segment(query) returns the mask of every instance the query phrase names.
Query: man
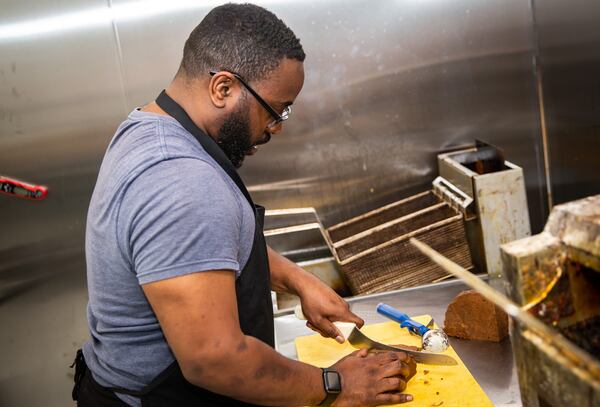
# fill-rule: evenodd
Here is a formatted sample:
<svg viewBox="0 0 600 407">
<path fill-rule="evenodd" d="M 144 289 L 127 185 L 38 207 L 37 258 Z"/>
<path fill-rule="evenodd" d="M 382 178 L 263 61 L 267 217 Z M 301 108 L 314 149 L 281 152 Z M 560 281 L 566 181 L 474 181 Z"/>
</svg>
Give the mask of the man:
<svg viewBox="0 0 600 407">
<path fill-rule="evenodd" d="M 227 5 L 213 9 L 192 32 L 184 47 L 184 56 L 175 79 L 156 101 L 132 112 L 116 133 L 106 152 L 89 208 L 86 235 L 89 298 L 88 319 L 92 338 L 79 356 L 74 395 L 80 406 L 141 406 L 312 405 L 335 402 L 339 406 L 388 404 L 409 401 L 410 395 L 400 394 L 415 371 L 414 362 L 403 353 L 369 355 L 364 350 L 345 358 L 326 371 L 283 357 L 273 349 L 273 319 L 270 289 L 298 294 L 309 325 L 321 334 L 344 341 L 332 321 L 350 321 L 362 325 L 364 321 L 349 311 L 348 305 L 327 286 L 266 246 L 262 230 L 264 208 L 256 207 L 236 171 L 246 157 L 280 131 L 304 82 L 304 51 L 292 31 L 273 14 L 255 5 Z"/>
</svg>

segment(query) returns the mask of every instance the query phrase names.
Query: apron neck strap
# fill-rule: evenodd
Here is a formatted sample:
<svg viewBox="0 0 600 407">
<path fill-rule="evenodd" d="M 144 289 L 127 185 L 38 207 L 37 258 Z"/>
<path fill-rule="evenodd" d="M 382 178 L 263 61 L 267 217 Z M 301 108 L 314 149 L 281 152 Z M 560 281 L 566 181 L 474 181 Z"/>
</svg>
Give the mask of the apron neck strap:
<svg viewBox="0 0 600 407">
<path fill-rule="evenodd" d="M 255 206 L 249 193 L 246 188 L 237 171 L 218 144 L 195 124 L 185 110 L 163 90 L 155 100 L 158 106 L 182 125 L 188 132 L 192 134 L 210 156 L 218 163 L 234 182 L 243 194 L 251 206 L 253 210 Z"/>
</svg>

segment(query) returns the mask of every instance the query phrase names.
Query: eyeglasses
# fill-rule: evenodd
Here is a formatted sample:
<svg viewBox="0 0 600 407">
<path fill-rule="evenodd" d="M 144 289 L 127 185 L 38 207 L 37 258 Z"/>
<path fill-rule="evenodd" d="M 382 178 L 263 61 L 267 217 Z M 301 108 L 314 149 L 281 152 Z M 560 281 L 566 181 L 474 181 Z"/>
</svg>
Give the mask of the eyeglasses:
<svg viewBox="0 0 600 407">
<path fill-rule="evenodd" d="M 291 112 L 291 106 L 286 106 L 283 110 L 281 114 L 278 114 L 276 110 L 271 107 L 245 80 L 239 75 L 233 72 L 225 71 L 230 73 L 248 90 L 273 118 L 274 120 L 267 125 L 268 128 L 272 128 L 276 126 L 280 123 L 288 119 Z M 209 75 L 213 76 L 218 72 L 216 71 L 209 71 Z"/>
</svg>

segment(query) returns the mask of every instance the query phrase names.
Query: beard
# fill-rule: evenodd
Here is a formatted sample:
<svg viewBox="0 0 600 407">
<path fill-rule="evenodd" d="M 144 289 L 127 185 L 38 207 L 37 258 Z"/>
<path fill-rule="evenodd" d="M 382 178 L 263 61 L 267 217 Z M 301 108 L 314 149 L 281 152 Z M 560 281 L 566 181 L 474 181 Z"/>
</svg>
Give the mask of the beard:
<svg viewBox="0 0 600 407">
<path fill-rule="evenodd" d="M 247 103 L 240 103 L 238 108 L 226 118 L 218 132 L 217 139 L 217 143 L 231 162 L 235 168 L 240 168 L 247 153 L 254 145 L 251 139 L 249 117 L 249 111 Z"/>
</svg>

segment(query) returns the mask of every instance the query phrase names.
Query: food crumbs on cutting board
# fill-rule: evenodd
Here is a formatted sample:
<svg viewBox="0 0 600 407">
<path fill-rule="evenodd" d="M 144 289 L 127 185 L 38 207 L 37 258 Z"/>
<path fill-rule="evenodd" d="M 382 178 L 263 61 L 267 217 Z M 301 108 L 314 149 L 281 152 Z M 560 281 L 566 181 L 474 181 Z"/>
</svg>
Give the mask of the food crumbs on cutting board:
<svg viewBox="0 0 600 407">
<path fill-rule="evenodd" d="M 437 393 L 436 391 L 436 395 L 439 395 L 439 390 Z"/>
<path fill-rule="evenodd" d="M 431 404 L 431 407 L 438 407 L 443 405 L 445 403 L 442 401 L 438 402 L 440 403 L 435 403 Z"/>
<path fill-rule="evenodd" d="M 430 371 L 426 369 L 423 371 L 425 376 L 426 375 L 429 373 L 429 372 Z"/>
<path fill-rule="evenodd" d="M 429 384 L 429 381 L 425 380 L 424 383 L 425 384 Z"/>
</svg>

